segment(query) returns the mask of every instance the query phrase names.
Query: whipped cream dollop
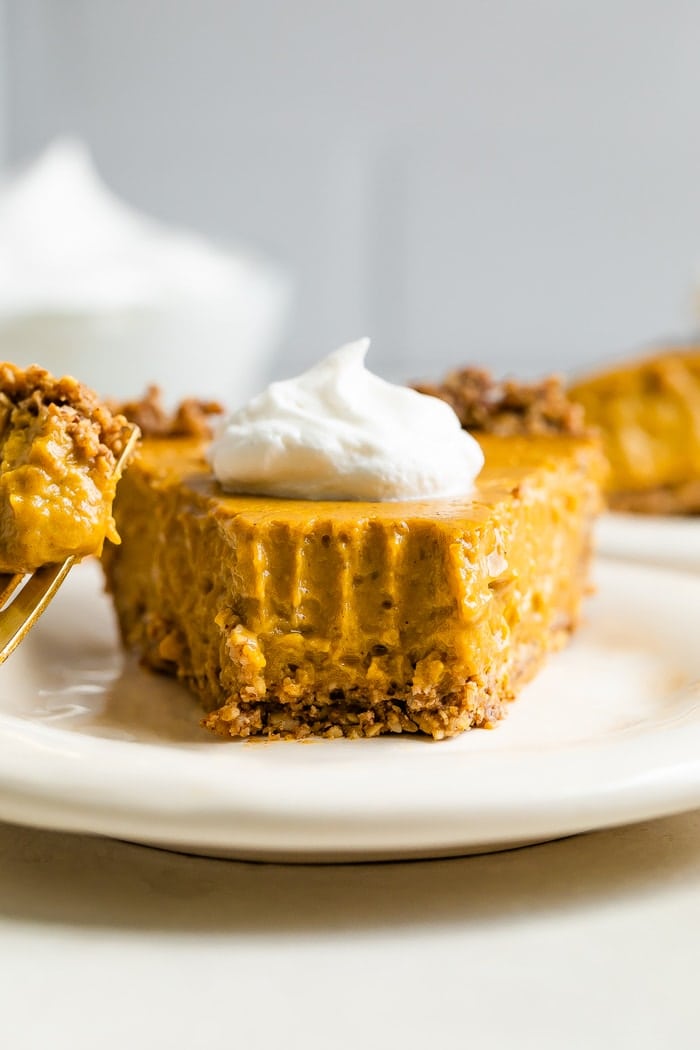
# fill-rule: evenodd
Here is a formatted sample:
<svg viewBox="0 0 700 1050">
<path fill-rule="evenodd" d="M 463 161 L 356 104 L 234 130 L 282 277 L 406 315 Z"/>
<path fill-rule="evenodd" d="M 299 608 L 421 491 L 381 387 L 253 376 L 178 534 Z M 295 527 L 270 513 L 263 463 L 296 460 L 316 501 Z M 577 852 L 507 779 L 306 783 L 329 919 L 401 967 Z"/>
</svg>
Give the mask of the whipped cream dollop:
<svg viewBox="0 0 700 1050">
<path fill-rule="evenodd" d="M 470 492 L 483 463 L 483 454 L 476 440 L 464 430 L 452 408 L 441 400 L 385 381 L 367 370 L 364 363 L 370 340 L 364 339 L 338 349 L 301 376 L 273 384 L 222 424 L 208 453 L 216 477 L 227 491 L 314 500 L 394 501 L 464 496 Z"/>
<path fill-rule="evenodd" d="M 78 141 L 67 139 L 55 141 L 31 166 L 0 182 L 0 317 L 42 313 L 55 315 L 115 312 L 196 301 L 203 305 L 224 298 L 239 299 L 250 313 L 250 301 L 267 297 L 255 264 L 247 257 L 223 249 L 194 234 L 178 229 L 171 229 L 120 201 L 100 180 L 86 146 Z"/>
</svg>

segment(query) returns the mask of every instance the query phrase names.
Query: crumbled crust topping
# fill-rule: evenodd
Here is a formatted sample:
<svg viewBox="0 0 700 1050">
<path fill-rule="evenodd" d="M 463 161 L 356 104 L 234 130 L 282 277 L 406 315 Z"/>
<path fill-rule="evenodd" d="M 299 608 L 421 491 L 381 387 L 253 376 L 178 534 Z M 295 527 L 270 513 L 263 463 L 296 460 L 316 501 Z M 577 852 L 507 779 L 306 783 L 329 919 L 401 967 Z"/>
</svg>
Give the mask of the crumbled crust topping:
<svg viewBox="0 0 700 1050">
<path fill-rule="evenodd" d="M 70 376 L 56 378 L 47 371 L 34 365 L 22 370 L 10 362 L 0 362 L 0 432 L 5 433 L 18 411 L 21 418 L 38 417 L 42 411 L 51 406 L 60 411 L 67 432 L 72 436 L 76 449 L 81 449 L 87 458 L 95 459 L 102 458 L 112 467 L 123 448 L 127 435 L 127 422 L 123 415 L 114 412 L 93 391 Z"/>
<path fill-rule="evenodd" d="M 223 407 L 219 402 L 193 399 L 186 399 L 171 413 L 163 406 L 162 393 L 159 387 L 152 384 L 140 400 L 120 404 L 119 409 L 127 419 L 138 425 L 144 437 L 196 437 L 207 438 L 211 436 L 212 428 L 210 417 L 223 413 Z"/>
<path fill-rule="evenodd" d="M 561 435 L 582 436 L 587 433 L 583 408 L 568 399 L 561 377 L 551 376 L 534 383 L 523 383 L 510 379 L 498 381 L 486 370 L 468 367 L 450 372 L 440 384 L 423 383 L 413 384 L 419 392 L 440 398 L 451 405 L 466 430 L 481 431 L 503 436 L 524 435 Z"/>
</svg>

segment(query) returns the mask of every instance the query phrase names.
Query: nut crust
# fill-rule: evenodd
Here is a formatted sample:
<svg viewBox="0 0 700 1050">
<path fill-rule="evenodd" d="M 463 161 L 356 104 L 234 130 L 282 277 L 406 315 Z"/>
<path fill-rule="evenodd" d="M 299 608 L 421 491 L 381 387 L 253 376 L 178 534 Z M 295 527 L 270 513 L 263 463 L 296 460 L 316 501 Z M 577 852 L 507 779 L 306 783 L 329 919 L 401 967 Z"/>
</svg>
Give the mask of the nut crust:
<svg viewBox="0 0 700 1050">
<path fill-rule="evenodd" d="M 490 433 L 502 436 L 527 435 L 567 435 L 581 437 L 588 435 L 582 407 L 569 399 L 560 376 L 552 376 L 530 384 L 508 379 L 501 381 L 494 379 L 487 370 L 468 367 L 450 372 L 441 383 L 419 383 L 414 385 L 419 392 L 440 398 L 450 404 L 465 429 Z"/>
</svg>

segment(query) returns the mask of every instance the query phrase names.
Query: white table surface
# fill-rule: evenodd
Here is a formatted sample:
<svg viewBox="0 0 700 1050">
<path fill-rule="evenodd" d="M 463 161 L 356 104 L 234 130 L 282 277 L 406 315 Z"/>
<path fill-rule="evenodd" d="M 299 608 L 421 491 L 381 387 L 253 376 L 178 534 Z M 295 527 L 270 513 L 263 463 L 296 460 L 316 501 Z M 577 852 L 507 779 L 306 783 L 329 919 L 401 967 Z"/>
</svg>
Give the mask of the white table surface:
<svg viewBox="0 0 700 1050">
<path fill-rule="evenodd" d="M 483 1048 L 698 1048 L 700 1036 L 700 810 L 690 814 L 505 853 L 449 860 L 374 865 L 301 867 L 248 864 L 182 856 L 119 842 L 0 825 L 0 1045 L 8 1050 L 167 1047 L 173 1050 L 203 1047 L 400 1048 L 471 1046 Z"/>
</svg>

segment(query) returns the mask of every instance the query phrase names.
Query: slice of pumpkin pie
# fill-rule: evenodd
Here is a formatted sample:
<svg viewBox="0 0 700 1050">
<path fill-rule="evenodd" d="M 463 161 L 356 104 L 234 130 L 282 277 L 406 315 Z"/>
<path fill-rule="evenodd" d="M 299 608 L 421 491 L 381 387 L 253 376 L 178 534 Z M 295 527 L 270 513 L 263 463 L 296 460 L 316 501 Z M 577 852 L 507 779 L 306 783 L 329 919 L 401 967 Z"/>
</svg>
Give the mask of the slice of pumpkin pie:
<svg viewBox="0 0 700 1050">
<path fill-rule="evenodd" d="M 149 667 L 180 677 L 197 694 L 205 711 L 204 724 L 222 735 L 236 737 L 374 736 L 385 733 L 424 733 L 440 740 L 476 726 L 492 726 L 521 687 L 574 630 L 587 587 L 592 525 L 598 509 L 602 455 L 557 387 L 531 388 L 504 431 L 503 391 L 479 373 L 478 396 L 461 391 L 479 417 L 474 429 L 480 452 L 445 404 L 403 387 L 395 402 L 354 356 L 352 376 L 346 360 L 302 378 L 302 390 L 280 383 L 221 431 L 212 449 L 202 435 L 147 436 L 117 494 L 114 510 L 122 545 L 105 550 L 104 564 L 124 640 Z M 438 456 L 439 496 L 427 493 L 430 461 Z M 435 433 L 442 427 L 450 438 L 440 454 Z M 450 486 L 448 463 L 452 464 L 457 488 Z M 410 475 L 411 497 L 400 487 Z M 551 419 L 541 426 L 545 401 Z"/>
</svg>

